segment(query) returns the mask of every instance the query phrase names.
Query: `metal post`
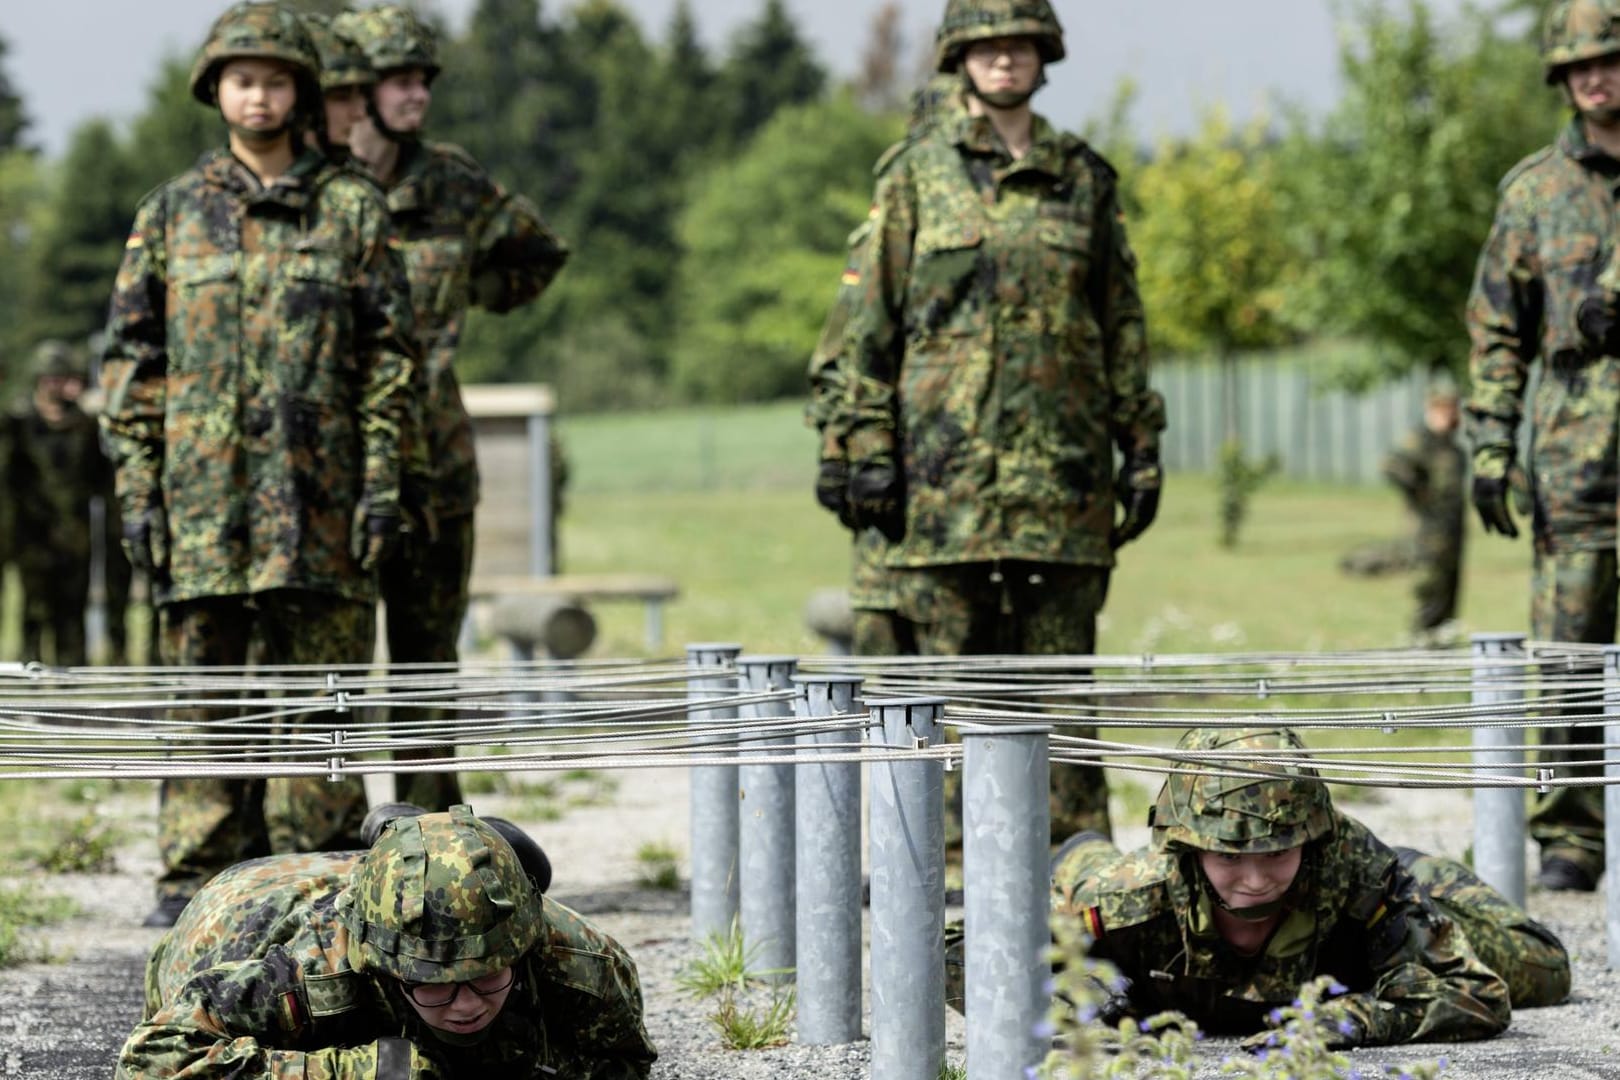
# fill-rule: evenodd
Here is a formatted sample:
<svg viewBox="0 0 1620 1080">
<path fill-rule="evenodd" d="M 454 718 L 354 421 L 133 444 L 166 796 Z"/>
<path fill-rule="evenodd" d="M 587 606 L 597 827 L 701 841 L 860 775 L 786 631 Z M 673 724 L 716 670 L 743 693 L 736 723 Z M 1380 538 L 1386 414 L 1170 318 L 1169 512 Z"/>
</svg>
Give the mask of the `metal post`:
<svg viewBox="0 0 1620 1080">
<path fill-rule="evenodd" d="M 1023 1080 L 1027 1069 L 1045 1059 L 1051 1040 L 1035 1035 L 1037 1022 L 1045 1017 L 1047 1005 L 1050 888 L 1049 849 L 1049 727 L 1034 725 L 962 731 L 964 747 L 963 804 L 964 808 L 963 867 L 965 891 L 966 1053 L 970 1080 Z"/>
<path fill-rule="evenodd" d="M 1524 789 L 1517 787 L 1481 787 L 1474 791 L 1475 828 L 1474 868 L 1479 877 L 1516 904 L 1523 906 L 1526 892 L 1525 848 L 1526 822 Z M 1525 690 L 1499 684 L 1523 680 L 1524 634 L 1473 634 L 1474 681 L 1473 702 L 1477 705 L 1503 705 L 1502 714 L 1523 714 Z M 1521 727 L 1494 727 L 1481 725 L 1473 728 L 1474 767 L 1489 776 L 1521 777 L 1525 763 L 1523 750 L 1507 748 L 1523 743 L 1525 732 Z M 1481 722 L 1491 719 L 1483 716 L 1475 718 Z"/>
<path fill-rule="evenodd" d="M 1603 650 L 1605 729 L 1604 771 L 1607 782 L 1604 788 L 1605 832 L 1605 866 L 1611 868 L 1620 868 L 1620 765 L 1613 748 L 1620 740 L 1620 646 L 1606 645 Z M 1620 968 L 1620 883 L 1620 873 L 1610 869 L 1605 886 L 1608 965 L 1610 969 Z"/>
<path fill-rule="evenodd" d="M 795 765 L 776 748 L 794 746 L 794 736 L 747 737 L 738 771 L 740 899 L 741 924 L 745 948 L 752 951 L 755 969 L 768 973 L 769 982 L 791 982 L 795 965 L 795 774 Z M 790 657 L 744 656 L 737 658 L 740 690 L 751 693 L 791 689 L 797 661 Z M 742 720 L 768 720 L 791 716 L 794 708 L 789 700 L 740 706 Z M 763 759 L 750 764 L 750 757 Z"/>
<path fill-rule="evenodd" d="M 797 1039 L 805 1045 L 834 1045 L 857 1041 L 861 1032 L 861 950 L 860 767 L 858 761 L 820 762 L 810 759 L 796 766 L 796 831 Z M 801 717 L 817 718 L 855 713 L 862 679 L 858 676 L 832 674 L 797 677 L 801 692 L 795 707 Z M 797 738 L 801 751 L 837 748 L 862 741 L 858 727 L 801 733 Z"/>
<path fill-rule="evenodd" d="M 871 886 L 871 1075 L 889 1080 L 937 1080 L 945 1057 L 943 768 L 939 759 L 920 758 L 871 762 L 868 773 Z M 940 743 L 943 698 L 907 698 L 873 702 L 869 734 L 874 749 L 909 751 Z"/>
<path fill-rule="evenodd" d="M 736 765 L 694 766 L 690 771 L 690 806 L 691 912 L 694 939 L 700 940 L 730 931 L 739 911 L 738 866 L 738 770 Z M 735 720 L 738 712 L 733 705 L 703 709 L 697 703 L 737 693 L 734 663 L 742 647 L 728 642 L 687 645 L 689 710 L 693 724 L 706 724 Z M 703 742 L 735 746 L 734 737 L 720 734 L 699 737 Z"/>
<path fill-rule="evenodd" d="M 555 553 L 552 549 L 553 467 L 550 438 L 550 416 L 537 411 L 528 417 L 527 428 L 529 459 L 530 541 L 530 573 L 540 578 L 555 574 Z"/>
</svg>

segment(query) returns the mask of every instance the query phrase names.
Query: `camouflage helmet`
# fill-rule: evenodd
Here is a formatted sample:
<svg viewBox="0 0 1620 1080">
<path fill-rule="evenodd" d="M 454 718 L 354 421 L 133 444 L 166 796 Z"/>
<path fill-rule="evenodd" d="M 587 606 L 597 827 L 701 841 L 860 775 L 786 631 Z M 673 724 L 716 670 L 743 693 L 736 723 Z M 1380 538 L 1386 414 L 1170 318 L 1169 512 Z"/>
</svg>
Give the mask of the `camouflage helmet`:
<svg viewBox="0 0 1620 1080">
<path fill-rule="evenodd" d="M 936 34 L 936 71 L 950 74 L 958 69 L 967 46 L 976 41 L 1008 37 L 1033 37 L 1043 62 L 1052 63 L 1062 60 L 1066 56 L 1062 28 L 1048 0 L 948 0 L 944 18 Z"/>
<path fill-rule="evenodd" d="M 1179 763 L 1183 771 L 1167 777 L 1150 816 L 1153 847 L 1158 850 L 1191 849 L 1229 854 L 1268 853 L 1298 847 L 1332 832 L 1333 812 L 1327 788 L 1313 768 L 1297 765 L 1203 759 Z M 1202 729 L 1190 731 L 1178 742 L 1177 751 L 1276 753 L 1286 758 L 1305 748 L 1297 735 L 1289 729 Z M 1269 777 L 1220 775 L 1235 771 L 1269 773 Z"/>
<path fill-rule="evenodd" d="M 393 818 L 354 869 L 341 906 L 349 937 L 347 955 L 352 970 L 379 972 L 410 983 L 446 983 L 477 979 L 517 963 L 539 939 L 543 929 L 543 900 L 511 847 L 495 828 L 475 817 L 470 807 L 458 804 L 447 812 Z"/>
<path fill-rule="evenodd" d="M 192 69 L 189 86 L 192 96 L 204 105 L 216 105 L 219 70 L 230 59 L 257 58 L 283 61 L 293 67 L 298 81 L 300 110 L 319 106 L 319 55 L 301 19 L 290 9 L 273 2 L 244 2 L 233 5 L 215 21 Z"/>
<path fill-rule="evenodd" d="M 336 29 L 330 17 L 317 13 L 305 13 L 302 18 L 319 55 L 321 89 L 328 92 L 348 87 L 367 87 L 376 84 L 376 74 L 366 53 L 354 39 Z"/>
<path fill-rule="evenodd" d="M 47 339 L 39 343 L 34 350 L 32 369 L 35 378 L 52 377 L 82 377 L 85 373 L 76 350 L 67 342 L 57 339 Z"/>
<path fill-rule="evenodd" d="M 344 13 L 335 18 L 334 28 L 354 41 L 365 51 L 375 72 L 379 75 L 401 68 L 421 68 L 430 81 L 440 72 L 436 32 L 409 9 L 396 4 L 386 4 L 362 11 Z"/>
<path fill-rule="evenodd" d="M 1567 65 L 1620 52 L 1620 5 L 1613 0 L 1558 0 L 1549 9 L 1542 31 L 1542 55 L 1547 83 L 1554 86 L 1563 80 Z"/>
</svg>

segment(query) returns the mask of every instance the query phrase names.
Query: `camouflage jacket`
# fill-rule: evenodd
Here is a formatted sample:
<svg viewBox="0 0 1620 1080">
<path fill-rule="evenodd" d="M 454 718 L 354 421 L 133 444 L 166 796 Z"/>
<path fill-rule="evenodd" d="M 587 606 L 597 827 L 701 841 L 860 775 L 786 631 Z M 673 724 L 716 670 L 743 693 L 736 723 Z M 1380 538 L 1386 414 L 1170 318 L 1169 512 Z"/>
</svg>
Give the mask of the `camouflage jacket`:
<svg viewBox="0 0 1620 1080">
<path fill-rule="evenodd" d="M 349 552 L 357 512 L 398 512 L 401 427 L 411 408 L 412 332 L 408 287 L 401 262 L 387 245 L 388 217 L 374 184 L 308 151 L 269 189 L 227 151 L 216 150 L 142 200 L 129 236 L 112 298 L 102 379 L 108 398 L 102 421 L 117 470 L 117 488 L 126 521 L 161 503 L 168 515 L 170 563 L 160 602 L 297 587 L 371 601 L 376 587 Z"/>
<path fill-rule="evenodd" d="M 101 448 L 97 422 L 74 403 L 64 403 L 61 418 L 48 421 L 31 403 L 28 410 L 14 419 L 16 464 L 14 468 L 17 536 L 26 539 L 16 554 L 21 562 L 36 553 L 54 561 L 64 557 L 88 561 L 91 556 L 91 498 L 112 494 L 111 470 Z"/>
<path fill-rule="evenodd" d="M 147 963 L 145 1016 L 122 1048 L 115 1076 L 125 1080 L 165 1077 L 297 1080 L 369 1080 L 375 1075 L 378 1039 L 403 1036 L 436 1063 L 444 1080 L 539 1080 L 551 1076 L 582 1080 L 631 1080 L 648 1076 L 656 1053 L 643 1028 L 641 992 L 634 964 L 619 945 L 580 915 L 546 898 L 546 934 L 521 962 L 517 983 L 485 1041 L 461 1048 L 439 1040 L 422 1024 L 392 978 L 353 972 L 347 961 L 348 933 L 339 917 L 347 883 L 360 852 L 275 856 L 239 864 L 216 877 L 190 902 L 178 924 L 161 939 Z"/>
<path fill-rule="evenodd" d="M 1400 490 L 1419 519 L 1420 529 L 1425 533 L 1452 539 L 1460 546 L 1464 533 L 1465 505 L 1464 492 L 1468 469 L 1465 453 L 1452 436 L 1439 434 L 1420 426 L 1406 435 L 1386 457 L 1382 465 L 1383 474 Z"/>
<path fill-rule="evenodd" d="M 1501 977 L 1482 964 L 1458 926 L 1427 901 L 1393 852 L 1359 823 L 1336 812 L 1333 834 L 1311 845 L 1297 881 L 1294 904 L 1260 955 L 1244 957 L 1226 945 L 1214 925 L 1210 901 L 1192 856 L 1143 851 L 1122 855 L 1103 844 L 1081 846 L 1060 864 L 1053 878 L 1053 915 L 1082 918 L 1093 938 L 1092 955 L 1113 963 L 1129 981 L 1132 1008 L 1142 1016 L 1179 1009 L 1211 1033 L 1242 1034 L 1264 1029 L 1267 1012 L 1294 999 L 1301 985 L 1321 975 L 1332 975 L 1350 991 L 1327 1006 L 1345 1029 L 1345 1042 L 1368 1045 L 1481 1039 L 1504 1031 L 1510 1019 L 1509 989 Z"/>
<path fill-rule="evenodd" d="M 999 559 L 1112 565 L 1113 450 L 1156 450 L 1164 423 L 1162 398 L 1151 389 L 1143 314 L 1111 169 L 1086 143 L 1035 118 L 1032 147 L 1021 160 L 1012 159 L 986 120 L 962 113 L 897 148 L 882 169 L 845 346 L 852 370 L 848 443 L 851 462 L 900 460 L 906 483 L 906 535 L 889 560 L 891 566 L 922 566 Z"/>
<path fill-rule="evenodd" d="M 1580 301 L 1594 294 L 1617 226 L 1616 199 L 1620 163 L 1588 144 L 1578 119 L 1552 145 L 1523 160 L 1502 181 L 1495 220 L 1479 259 L 1466 316 L 1471 338 L 1472 394 L 1466 406 L 1474 448 L 1516 446 L 1532 360 L 1543 362 L 1531 409 L 1529 472 L 1534 494 L 1533 531 L 1540 550 L 1610 550 L 1616 544 L 1617 418 L 1620 414 L 1620 359 L 1596 355 L 1584 343 L 1575 319 Z"/>
<path fill-rule="evenodd" d="M 505 192 L 468 153 L 451 144 L 406 143 L 386 195 L 398 245 L 406 264 L 423 361 L 417 380 L 426 449 L 407 448 L 407 460 L 427 463 L 431 508 L 440 520 L 472 513 L 478 500 L 479 486 L 472 428 L 452 365 L 470 305 L 503 314 L 536 298 L 558 274 L 569 254 L 566 244 L 549 229 L 528 199 Z"/>
</svg>

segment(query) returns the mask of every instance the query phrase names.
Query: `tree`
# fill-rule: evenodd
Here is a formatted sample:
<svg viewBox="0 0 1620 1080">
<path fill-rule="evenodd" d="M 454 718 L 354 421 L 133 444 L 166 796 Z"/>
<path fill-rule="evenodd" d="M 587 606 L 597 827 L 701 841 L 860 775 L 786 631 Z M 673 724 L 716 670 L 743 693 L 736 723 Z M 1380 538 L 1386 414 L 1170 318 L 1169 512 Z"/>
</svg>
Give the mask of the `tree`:
<svg viewBox="0 0 1620 1080">
<path fill-rule="evenodd" d="M 1278 346 L 1292 335 L 1282 316 L 1285 286 L 1294 274 L 1278 194 L 1278 170 L 1261 120 L 1235 134 L 1223 111 L 1207 113 L 1198 135 L 1184 144 L 1162 144 L 1153 160 L 1136 170 L 1134 188 L 1142 209 L 1133 238 L 1140 257 L 1139 281 L 1153 341 L 1173 353 L 1214 353 L 1222 365 L 1225 438 L 1218 467 L 1223 496 L 1219 535 L 1226 546 L 1235 545 L 1249 497 L 1276 467 L 1249 461 L 1244 452 L 1237 390 L 1236 357 L 1238 350 Z"/>
<path fill-rule="evenodd" d="M 1353 386 L 1400 375 L 1416 367 L 1462 370 L 1467 350 L 1463 313 L 1477 255 L 1491 223 L 1497 182 L 1517 160 L 1548 141 L 1558 127 L 1558 95 L 1545 91 L 1538 51 L 1519 35 L 1504 34 L 1490 17 L 1470 10 L 1454 23 L 1439 26 L 1424 0 L 1411 0 L 1402 14 L 1368 2 L 1356 7 L 1356 26 L 1341 52 L 1346 86 L 1343 102 L 1317 130 L 1299 119 L 1285 149 L 1289 220 L 1306 269 L 1294 294 L 1293 316 L 1312 331 L 1337 330 L 1384 346 L 1370 366 L 1340 373 Z"/>
<path fill-rule="evenodd" d="M 23 148 L 23 134 L 30 122 L 25 114 L 22 99 L 13 86 L 4 68 L 4 59 L 9 49 L 8 42 L 0 36 L 0 152 Z"/>
<path fill-rule="evenodd" d="M 896 0 L 886 0 L 873 13 L 854 86 L 859 99 L 870 110 L 893 112 L 904 107 L 905 89 L 899 68 L 904 47 L 904 38 L 901 28 L 901 9 Z"/>
<path fill-rule="evenodd" d="M 37 156 L 24 150 L 13 149 L 0 153 L 0 409 L 11 399 L 13 391 L 19 388 L 22 366 L 14 362 L 32 343 L 32 329 L 29 323 L 28 269 L 32 262 L 32 253 L 40 234 L 47 202 L 47 171 Z"/>
<path fill-rule="evenodd" d="M 902 131 L 899 116 L 873 117 L 844 95 L 828 101 L 781 110 L 738 158 L 718 163 L 699 177 L 679 225 L 686 252 L 681 264 L 677 308 L 680 315 L 673 373 L 677 390 L 699 400 L 719 402 L 763 400 L 802 392 L 804 367 L 832 299 L 846 252 L 847 232 L 863 218 L 871 196 L 870 164 Z"/>
<path fill-rule="evenodd" d="M 738 30 L 720 74 L 718 108 L 724 119 L 725 135 L 733 145 L 741 145 L 782 107 L 806 103 L 821 97 L 827 75 L 789 15 L 782 0 L 766 0 L 760 18 Z"/>
</svg>

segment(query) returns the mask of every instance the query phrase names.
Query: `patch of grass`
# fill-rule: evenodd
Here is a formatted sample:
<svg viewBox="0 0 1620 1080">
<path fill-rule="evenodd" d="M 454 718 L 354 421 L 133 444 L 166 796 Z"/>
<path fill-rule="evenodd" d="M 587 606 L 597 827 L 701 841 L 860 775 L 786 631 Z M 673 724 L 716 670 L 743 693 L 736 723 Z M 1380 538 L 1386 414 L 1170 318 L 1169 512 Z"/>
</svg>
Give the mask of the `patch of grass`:
<svg viewBox="0 0 1620 1080">
<path fill-rule="evenodd" d="M 544 798 L 523 798 L 516 803 L 511 815 L 522 820 L 533 820 L 549 823 L 561 820 L 565 815 L 565 809 L 553 800 Z"/>
<path fill-rule="evenodd" d="M 86 813 L 68 823 L 60 832 L 55 841 L 40 852 L 35 860 L 40 869 L 54 873 L 110 873 L 116 869 L 115 852 L 123 838 L 119 830 L 93 813 Z"/>
<path fill-rule="evenodd" d="M 964 1065 L 947 1061 L 941 1067 L 938 1080 L 968 1080 L 968 1074 Z"/>
<path fill-rule="evenodd" d="M 704 944 L 702 956 L 680 969 L 676 975 L 676 986 L 694 998 L 705 998 L 739 993 L 771 976 L 788 973 L 785 969 L 756 970 L 753 966 L 759 947 L 745 945 L 739 921 L 735 917 L 727 931 L 711 933 Z"/>
<path fill-rule="evenodd" d="M 723 1044 L 729 1049 L 740 1050 L 764 1049 L 787 1044 L 797 996 L 790 990 L 773 994 L 764 1005 L 754 1008 L 740 1006 L 732 994 L 723 995 L 715 1011 L 708 1018 L 718 1031 Z"/>
<path fill-rule="evenodd" d="M 48 951 L 33 945 L 23 933 L 24 928 L 38 928 L 56 924 L 70 917 L 77 908 L 67 898 L 40 892 L 37 888 L 0 885 L 0 967 L 12 966 L 32 960 L 47 958 Z"/>
<path fill-rule="evenodd" d="M 639 865 L 638 882 L 645 887 L 665 891 L 673 891 L 679 888 L 680 880 L 675 849 L 665 843 L 652 842 L 642 844 L 635 854 Z"/>
</svg>

